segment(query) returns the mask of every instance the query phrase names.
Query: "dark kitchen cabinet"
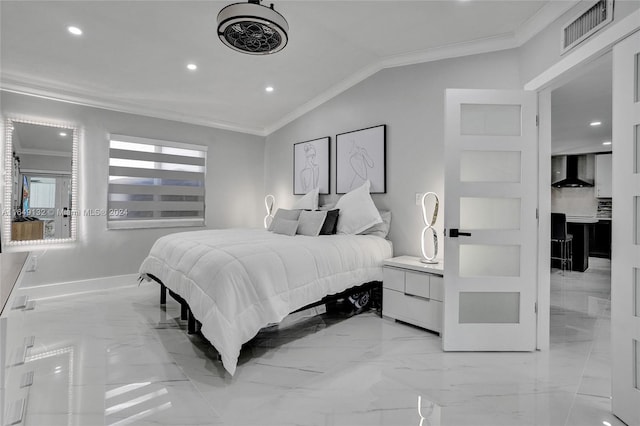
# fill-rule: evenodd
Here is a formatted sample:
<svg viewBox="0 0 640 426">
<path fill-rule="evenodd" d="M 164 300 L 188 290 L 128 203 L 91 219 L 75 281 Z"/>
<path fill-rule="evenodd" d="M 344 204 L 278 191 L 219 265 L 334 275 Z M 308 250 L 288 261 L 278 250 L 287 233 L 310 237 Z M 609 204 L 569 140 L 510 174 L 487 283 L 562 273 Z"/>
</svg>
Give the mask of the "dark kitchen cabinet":
<svg viewBox="0 0 640 426">
<path fill-rule="evenodd" d="M 611 220 L 601 220 L 591 226 L 589 232 L 589 256 L 596 257 L 611 259 Z"/>
<path fill-rule="evenodd" d="M 567 232 L 573 236 L 572 249 L 573 253 L 572 258 L 572 270 L 583 272 L 588 268 L 589 264 L 588 260 L 589 254 L 589 232 L 593 224 L 589 223 L 573 222 L 567 222 Z"/>
</svg>

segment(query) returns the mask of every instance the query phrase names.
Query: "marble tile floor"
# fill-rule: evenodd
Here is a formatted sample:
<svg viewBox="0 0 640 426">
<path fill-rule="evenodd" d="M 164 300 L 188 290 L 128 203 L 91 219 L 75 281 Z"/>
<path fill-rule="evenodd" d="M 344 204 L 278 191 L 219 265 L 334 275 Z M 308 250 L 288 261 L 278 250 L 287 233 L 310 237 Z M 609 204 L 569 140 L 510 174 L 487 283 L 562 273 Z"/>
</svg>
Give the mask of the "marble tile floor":
<svg viewBox="0 0 640 426">
<path fill-rule="evenodd" d="M 440 337 L 414 327 L 384 319 L 371 312 L 355 316 L 321 313 L 313 309 L 287 318 L 282 324 L 264 329 L 243 350 L 235 377 L 230 377 L 217 360 L 217 353 L 202 337 L 186 335 L 186 322 L 179 320 L 179 306 L 170 300 L 165 308 L 160 308 L 157 285 L 150 283 L 110 291 L 41 300 L 34 311 L 11 313 L 9 324 L 15 342 L 23 335 L 35 335 L 35 343 L 23 365 L 12 367 L 14 379 L 24 371 L 34 370 L 34 385 L 19 390 L 27 399 L 25 425 L 342 425 L 453 425 L 569 425 L 582 426 L 623 425 L 610 412 L 610 375 L 608 262 L 597 259 L 585 274 L 552 270 L 551 351 L 528 353 L 442 353 Z"/>
</svg>

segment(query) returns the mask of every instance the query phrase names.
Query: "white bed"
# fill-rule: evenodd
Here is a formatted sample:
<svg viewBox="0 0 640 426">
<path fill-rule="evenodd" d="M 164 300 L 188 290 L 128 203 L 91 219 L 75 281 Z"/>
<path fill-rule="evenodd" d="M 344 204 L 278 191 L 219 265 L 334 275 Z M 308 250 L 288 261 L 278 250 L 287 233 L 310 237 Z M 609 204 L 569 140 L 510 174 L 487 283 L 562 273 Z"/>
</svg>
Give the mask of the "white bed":
<svg viewBox="0 0 640 426">
<path fill-rule="evenodd" d="M 151 275 L 184 300 L 197 320 L 202 324 L 201 333 L 213 344 L 220 354 L 225 369 L 233 376 L 242 344 L 252 339 L 263 326 L 279 322 L 289 313 L 319 300 L 328 295 L 335 294 L 355 286 L 374 281 L 382 281 L 382 261 L 392 256 L 391 242 L 378 236 L 368 235 L 324 235 L 313 237 L 300 235 L 288 236 L 277 234 L 261 229 L 230 229 L 187 232 L 160 237 L 139 269 L 142 275 Z"/>
</svg>

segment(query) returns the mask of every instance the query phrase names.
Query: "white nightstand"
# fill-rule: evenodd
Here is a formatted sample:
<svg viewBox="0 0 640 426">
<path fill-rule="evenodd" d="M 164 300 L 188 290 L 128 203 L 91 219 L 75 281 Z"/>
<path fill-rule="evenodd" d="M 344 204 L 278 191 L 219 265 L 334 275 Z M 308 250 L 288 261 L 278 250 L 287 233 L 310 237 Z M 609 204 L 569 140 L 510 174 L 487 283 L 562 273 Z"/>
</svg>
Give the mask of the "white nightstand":
<svg viewBox="0 0 640 426">
<path fill-rule="evenodd" d="M 383 276 L 383 316 L 416 325 L 438 333 L 442 332 L 443 314 L 443 302 L 444 296 L 443 277 L 444 271 L 442 262 L 435 264 L 427 264 L 420 262 L 419 258 L 408 256 L 399 256 L 384 261 Z"/>
</svg>

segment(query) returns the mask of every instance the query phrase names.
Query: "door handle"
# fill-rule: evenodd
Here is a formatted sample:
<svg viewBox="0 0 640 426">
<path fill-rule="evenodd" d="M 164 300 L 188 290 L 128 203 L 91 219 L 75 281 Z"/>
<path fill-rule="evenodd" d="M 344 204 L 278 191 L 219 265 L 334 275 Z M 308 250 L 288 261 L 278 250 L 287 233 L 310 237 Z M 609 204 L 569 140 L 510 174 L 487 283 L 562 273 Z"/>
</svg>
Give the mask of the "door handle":
<svg viewBox="0 0 640 426">
<path fill-rule="evenodd" d="M 449 230 L 449 236 L 453 238 L 457 238 L 460 236 L 470 236 L 473 235 L 469 232 L 460 232 L 458 229 L 454 228 Z"/>
</svg>

